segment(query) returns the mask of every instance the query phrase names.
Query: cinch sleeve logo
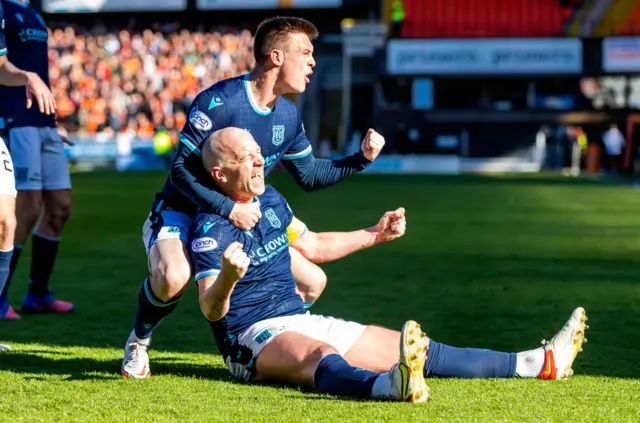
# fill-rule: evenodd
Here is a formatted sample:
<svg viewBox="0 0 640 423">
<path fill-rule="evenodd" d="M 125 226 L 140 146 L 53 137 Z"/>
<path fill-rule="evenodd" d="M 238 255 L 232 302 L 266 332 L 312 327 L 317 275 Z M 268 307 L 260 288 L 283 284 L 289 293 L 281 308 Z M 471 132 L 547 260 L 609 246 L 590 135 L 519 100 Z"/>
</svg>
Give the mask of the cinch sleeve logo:
<svg viewBox="0 0 640 423">
<path fill-rule="evenodd" d="M 215 239 L 208 237 L 204 237 L 200 238 L 194 240 L 191 245 L 192 251 L 197 253 L 202 252 L 210 251 L 215 249 L 219 246 Z"/>
</svg>

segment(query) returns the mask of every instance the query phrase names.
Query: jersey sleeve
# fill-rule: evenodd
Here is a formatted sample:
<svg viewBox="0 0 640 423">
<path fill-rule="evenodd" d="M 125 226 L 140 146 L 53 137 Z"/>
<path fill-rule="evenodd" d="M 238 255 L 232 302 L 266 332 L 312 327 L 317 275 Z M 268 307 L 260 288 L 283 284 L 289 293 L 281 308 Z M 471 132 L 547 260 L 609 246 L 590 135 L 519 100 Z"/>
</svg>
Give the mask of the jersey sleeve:
<svg viewBox="0 0 640 423">
<path fill-rule="evenodd" d="M 218 92 L 214 90 L 201 92 L 194 100 L 189 108 L 187 121 L 180 135 L 180 142 L 186 146 L 191 151 L 200 156 L 200 146 L 211 134 L 217 130 L 228 126 L 229 115 L 228 110 L 222 95 Z"/>
<path fill-rule="evenodd" d="M 180 135 L 180 145 L 171 165 L 170 174 L 171 182 L 175 188 L 187 197 L 203 211 L 215 213 L 224 217 L 228 217 L 235 203 L 226 196 L 212 188 L 208 183 L 208 175 L 204 170 L 201 159 L 201 145 L 213 132 L 228 125 L 228 111 L 223 96 L 213 90 L 200 93 L 193 102 L 189 110 L 189 117 Z"/>
<path fill-rule="evenodd" d="M 189 245 L 191 259 L 194 267 L 194 282 L 207 276 L 217 276 L 221 270 L 222 256 L 227 247 L 233 242 L 230 232 L 232 229 L 218 220 L 204 217 L 199 217 Z"/>
<path fill-rule="evenodd" d="M 307 230 L 306 224 L 300 220 L 295 217 L 287 227 L 288 242 L 291 244 L 306 234 Z"/>
<path fill-rule="evenodd" d="M 5 33 L 5 21 L 3 9 L 2 4 L 2 2 L 0 2 L 0 56 L 3 56 L 7 54 L 7 49 Z"/>
</svg>

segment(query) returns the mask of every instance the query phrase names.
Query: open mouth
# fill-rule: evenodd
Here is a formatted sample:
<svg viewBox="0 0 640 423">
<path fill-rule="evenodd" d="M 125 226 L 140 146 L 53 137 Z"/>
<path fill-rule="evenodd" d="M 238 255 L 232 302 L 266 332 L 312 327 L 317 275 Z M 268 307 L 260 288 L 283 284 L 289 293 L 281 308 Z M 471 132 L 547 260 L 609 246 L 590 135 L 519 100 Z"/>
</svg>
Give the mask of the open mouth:
<svg viewBox="0 0 640 423">
<path fill-rule="evenodd" d="M 310 77 L 313 73 L 312 71 L 310 74 L 309 72 L 306 76 L 305 74 L 305 79 L 306 83 L 309 83 L 310 81 Z"/>
<path fill-rule="evenodd" d="M 263 172 L 258 172 L 251 177 L 252 182 L 256 182 L 258 183 L 263 181 Z"/>
</svg>

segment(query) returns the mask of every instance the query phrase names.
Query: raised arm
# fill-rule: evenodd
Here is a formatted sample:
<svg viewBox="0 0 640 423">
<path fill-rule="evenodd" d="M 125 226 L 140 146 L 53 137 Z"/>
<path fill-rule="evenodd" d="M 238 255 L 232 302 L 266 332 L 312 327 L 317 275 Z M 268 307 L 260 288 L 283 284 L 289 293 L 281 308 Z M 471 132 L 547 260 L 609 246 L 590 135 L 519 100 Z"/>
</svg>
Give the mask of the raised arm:
<svg viewBox="0 0 640 423">
<path fill-rule="evenodd" d="M 205 275 L 197 279 L 199 290 L 199 302 L 202 313 L 209 321 L 215 322 L 225 317 L 229 310 L 231 294 L 237 283 L 246 273 L 250 263 L 250 259 L 242 250 L 242 244 L 235 242 L 229 245 L 222 255 L 221 266 L 221 270 L 218 272 L 212 270 Z"/>
<path fill-rule="evenodd" d="M 402 207 L 383 215 L 378 224 L 369 228 L 348 232 L 325 232 L 317 233 L 306 230 L 306 226 L 301 221 L 294 217 L 289 229 L 289 233 L 300 234 L 294 237 L 290 236 L 290 245 L 297 250 L 313 263 L 321 263 L 333 261 L 377 244 L 394 240 L 404 235 L 406 227 L 405 211 Z"/>
<path fill-rule="evenodd" d="M 296 141 L 282 158 L 283 165 L 293 177 L 297 184 L 306 191 L 313 191 L 333 185 L 366 168 L 379 154 L 385 143 L 385 139 L 371 128 L 362 142 L 361 151 L 353 155 L 335 160 L 314 158 L 311 145 L 306 136 L 302 122 L 299 116 Z"/>
</svg>

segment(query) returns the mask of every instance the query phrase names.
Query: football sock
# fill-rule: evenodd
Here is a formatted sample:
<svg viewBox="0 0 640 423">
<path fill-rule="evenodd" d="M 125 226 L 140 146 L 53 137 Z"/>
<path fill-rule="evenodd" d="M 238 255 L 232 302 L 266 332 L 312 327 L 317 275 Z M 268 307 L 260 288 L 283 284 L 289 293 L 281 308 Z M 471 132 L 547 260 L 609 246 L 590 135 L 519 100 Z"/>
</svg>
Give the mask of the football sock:
<svg viewBox="0 0 640 423">
<path fill-rule="evenodd" d="M 544 348 L 537 348 L 537 349 L 521 352 L 517 354 L 516 376 L 520 377 L 537 377 L 542 371 L 545 361 L 545 353 Z"/>
<path fill-rule="evenodd" d="M 38 296 L 44 296 L 48 291 L 48 286 L 50 277 L 52 273 L 58 252 L 60 241 L 60 237 L 46 237 L 35 232 L 32 234 L 32 257 L 30 275 L 29 292 Z"/>
<path fill-rule="evenodd" d="M 0 251 L 0 292 L 2 292 L 7 281 L 10 273 L 10 266 L 13 253 L 13 248 L 7 251 Z"/>
<path fill-rule="evenodd" d="M 430 340 L 428 353 L 428 357 L 425 363 L 425 376 L 429 376 L 459 378 L 506 378 L 513 377 L 516 372 L 516 354 L 492 351 L 488 350 L 471 348 L 459 348 L 453 347 Z"/>
<path fill-rule="evenodd" d="M 162 301 L 156 297 L 151 288 L 149 278 L 145 279 L 140 288 L 136 315 L 134 323 L 134 331 L 136 336 L 140 339 L 146 339 L 150 337 L 153 331 L 164 317 L 172 313 L 177 307 L 180 296 L 175 297 L 166 302 Z"/>
<path fill-rule="evenodd" d="M 23 249 L 23 245 L 19 244 L 14 245 L 13 253 L 11 257 L 9 269 L 9 273 L 5 282 L 4 287 L 0 292 L 1 292 L 0 296 L 7 296 L 9 288 L 10 282 L 17 266 L 20 257 Z"/>
<path fill-rule="evenodd" d="M 305 309 L 309 309 L 311 307 L 316 303 L 314 302 L 310 302 L 308 303 L 304 303 L 304 307 Z"/>
<path fill-rule="evenodd" d="M 325 356 L 321 359 L 316 369 L 314 377 L 316 389 L 320 392 L 338 396 L 347 396 L 363 398 L 371 398 L 373 394 L 372 390 L 374 383 L 380 374 L 350 366 L 343 357 L 336 353 Z"/>
</svg>

